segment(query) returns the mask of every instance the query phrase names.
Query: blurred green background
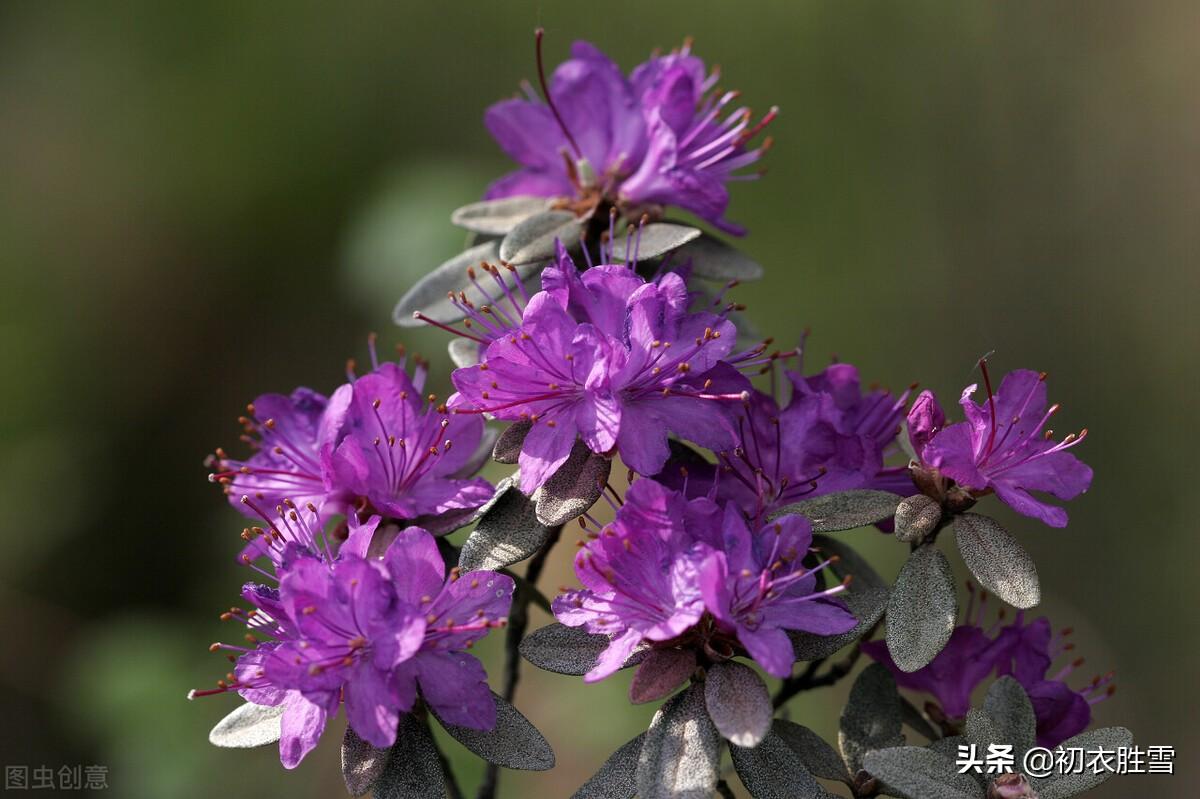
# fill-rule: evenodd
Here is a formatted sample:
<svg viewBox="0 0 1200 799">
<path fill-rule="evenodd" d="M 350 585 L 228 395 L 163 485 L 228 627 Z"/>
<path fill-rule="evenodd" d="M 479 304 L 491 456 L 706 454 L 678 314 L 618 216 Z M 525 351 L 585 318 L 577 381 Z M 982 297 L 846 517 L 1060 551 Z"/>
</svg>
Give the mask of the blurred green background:
<svg viewBox="0 0 1200 799">
<path fill-rule="evenodd" d="M 532 28 L 545 25 L 549 60 L 559 61 L 573 38 L 591 38 L 627 67 L 692 33 L 697 48 L 754 107 L 782 106 L 766 180 L 736 186 L 730 217 L 752 227 L 744 248 L 768 267 L 768 280 L 738 291 L 761 327 L 786 342 L 811 325 L 811 366 L 834 351 L 888 386 L 919 380 L 952 403 L 979 355 L 994 349 L 997 372 L 1020 366 L 1049 370 L 1063 428 L 1091 428 L 1081 455 L 1097 470 L 1093 492 L 1074 502 L 1066 531 L 1001 514 L 1038 560 L 1051 619 L 1076 628 L 1086 676 L 1116 668 L 1120 691 L 1097 709 L 1098 722 L 1127 724 L 1142 744 L 1176 745 L 1183 761 L 1195 753 L 1197 549 L 1187 495 L 1194 493 L 1198 335 L 1200 7 L 1190 2 L 825 4 L 782 2 L 742 6 L 696 3 L 6 3 L 0 6 L 0 313 L 3 392 L 0 729 L 5 764 L 108 764 L 113 794 L 124 797 L 341 796 L 336 730 L 296 772 L 283 772 L 273 750 L 217 751 L 206 744 L 206 730 L 235 704 L 228 696 L 188 704 L 183 695 L 223 674 L 223 661 L 205 651 L 245 574 L 234 563 L 240 519 L 205 480 L 204 453 L 237 442 L 236 414 L 253 395 L 303 384 L 330 391 L 372 328 L 391 341 L 390 307 L 407 286 L 463 243 L 446 216 L 509 167 L 480 125 L 483 108 L 533 75 Z M 527 668 L 517 702 L 557 747 L 559 767 L 545 774 L 503 776 L 508 796 L 566 796 L 616 747 L 645 726 L 652 709 L 626 704 L 627 673 L 596 687 Z M 1134 776 L 1112 782 L 1096 796 L 1194 796 L 1189 779 Z M 792 716 L 830 736 L 846 686 L 793 702 Z M 905 549 L 890 538 L 866 530 L 851 534 L 893 575 Z M 447 378 L 442 335 L 403 334 Z M 554 555 L 548 586 L 570 581 L 566 547 Z M 479 772 L 456 751 L 467 784 Z"/>
</svg>

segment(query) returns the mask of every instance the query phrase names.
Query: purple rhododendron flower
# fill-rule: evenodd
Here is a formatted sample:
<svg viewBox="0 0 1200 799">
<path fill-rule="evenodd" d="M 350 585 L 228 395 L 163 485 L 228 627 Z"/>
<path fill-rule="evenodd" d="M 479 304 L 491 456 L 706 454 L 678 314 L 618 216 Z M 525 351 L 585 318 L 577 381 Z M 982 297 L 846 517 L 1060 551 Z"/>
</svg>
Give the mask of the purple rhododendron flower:
<svg viewBox="0 0 1200 799">
<path fill-rule="evenodd" d="M 625 77 L 618 66 L 593 45 L 582 41 L 572 44 L 571 57 L 556 69 L 548 85 L 542 80 L 546 103 L 527 86 L 526 97 L 501 101 L 487 109 L 484 122 L 499 146 L 522 167 L 492 184 L 485 195 L 489 199 L 516 196 L 579 198 L 589 207 L 602 200 L 621 207 L 631 219 L 644 210 L 676 205 L 729 232 L 740 234 L 745 231 L 723 219 L 729 202 L 728 181 L 758 177 L 734 173 L 757 162 L 770 146 L 769 136 L 757 149 L 746 146 L 777 114 L 775 107 L 755 125 L 749 108 L 732 106 L 739 92 L 716 92 L 717 72 L 708 73 L 702 60 L 691 54 L 690 43 L 669 55 L 653 57 Z M 539 74 L 542 73 L 539 35 Z"/>
<path fill-rule="evenodd" d="M 745 396 L 750 383 L 730 364 L 736 329 L 723 315 L 689 311 L 689 294 L 681 276 L 672 272 L 648 282 L 627 266 L 601 265 L 579 272 L 560 244 L 556 261 L 542 273 L 542 290 L 529 299 L 518 324 L 490 340 L 480 364 L 456 370 L 451 377 L 462 398 L 456 414 L 488 413 L 505 420 L 532 422 L 519 458 L 521 489 L 528 493 L 542 485 L 565 461 L 578 437 L 596 454 L 618 453 L 628 466 L 641 474 L 657 474 L 669 456 L 668 432 L 713 449 L 726 449 L 735 442 L 731 412 Z"/>
<path fill-rule="evenodd" d="M 335 558 L 326 549 L 314 554 L 290 543 L 280 561 L 278 589 L 250 583 L 242 595 L 254 607 L 249 612 L 236 609 L 222 616 L 243 621 L 251 631 L 272 638 L 252 648 L 216 643 L 211 649 L 240 652 L 231 683 L 222 682 L 216 690 L 193 692 L 195 696 L 234 691 L 255 704 L 285 706 L 280 747 L 282 764 L 291 769 L 317 744 L 328 719 L 344 703 L 350 726 L 366 741 L 381 749 L 394 743 L 399 714 L 412 710 L 419 687 L 422 699 L 447 723 L 479 729 L 492 729 L 496 713 L 482 665 L 465 651 L 493 628 L 503 626 L 514 586 L 511 578 L 487 570 L 460 575 L 454 570 L 447 582 L 435 539 L 420 527 L 400 530 L 380 558 L 364 557 L 381 518 L 357 525 Z"/>
<path fill-rule="evenodd" d="M 909 495 L 914 487 L 907 467 L 885 467 L 885 461 L 894 451 L 909 392 L 894 397 L 884 389 L 861 392 L 857 369 L 849 364 L 834 364 L 816 375 L 805 377 L 799 372 L 785 372 L 793 388 L 788 405 L 781 409 L 775 397 L 760 391 L 753 391 L 738 422 L 738 440 L 735 449 L 717 452 L 719 463 L 711 465 L 674 461 L 666 466 L 661 479 L 671 486 L 685 486 L 690 495 L 712 494 L 720 501 L 735 501 L 750 519 L 762 519 L 777 509 L 819 495 L 859 488 L 874 488 Z"/>
<path fill-rule="evenodd" d="M 561 623 L 610 637 L 611 642 L 585 680 L 598 681 L 618 670 L 634 651 L 644 645 L 706 652 L 709 657 L 727 658 L 743 650 L 772 674 L 781 677 L 789 675 L 795 658 L 786 629 L 834 635 L 854 627 L 855 619 L 834 597 L 844 586 L 818 592 L 817 575 L 827 562 L 810 568 L 801 564 L 811 545 L 811 529 L 804 518 L 789 515 L 753 534 L 736 507 L 723 510 L 708 498 L 690 499 L 650 479 L 638 479 L 630 487 L 613 523 L 600 530 L 587 528 L 589 539 L 575 559 L 575 571 L 584 588 L 563 593 L 553 603 L 554 614 Z"/>
<path fill-rule="evenodd" d="M 477 416 L 454 415 L 446 406 L 422 398 L 423 371 L 415 381 L 396 363 L 383 363 L 370 373 L 356 379 L 352 385 L 352 396 L 337 444 L 327 460 L 335 483 L 354 496 L 363 497 L 374 511 L 395 519 L 411 520 L 472 511 L 490 499 L 495 491 L 485 479 L 460 479 L 459 472 L 467 465 L 483 436 L 483 420 Z"/>
<path fill-rule="evenodd" d="M 1018 613 L 1013 623 L 1002 630 L 998 639 L 1006 643 L 998 666 L 998 675 L 1010 675 L 1024 687 L 1032 703 L 1037 720 L 1037 745 L 1052 748 L 1086 729 L 1092 718 L 1091 707 L 1115 693 L 1112 672 L 1095 678 L 1078 691 L 1069 686 L 1066 679 L 1084 663 L 1083 658 L 1077 658 L 1050 674 L 1053 662 L 1074 647 L 1066 641 L 1071 633 L 1070 628 L 1055 632 L 1047 618 L 1041 617 L 1025 625 L 1023 613 Z"/>
<path fill-rule="evenodd" d="M 312 505 L 320 511 L 329 501 L 341 499 L 341 492 L 329 482 L 322 464 L 341 427 L 349 399 L 348 387 L 344 386 L 330 398 L 306 388 L 298 388 L 289 395 L 267 394 L 258 397 L 247 408 L 246 415 L 238 419 L 244 430 L 243 438 L 256 452 L 246 460 L 232 459 L 220 448 L 211 462 L 216 470 L 209 479 L 220 483 L 233 506 L 249 517 L 259 517 L 281 507 L 286 500 L 300 507 Z"/>
<path fill-rule="evenodd" d="M 935 482 L 939 476 L 948 478 L 977 496 L 994 491 L 999 499 L 1021 514 L 1037 518 L 1054 527 L 1065 527 L 1069 518 L 1065 510 L 1035 497 L 1031 492 L 1043 492 L 1061 500 L 1069 500 L 1089 489 L 1093 471 L 1067 450 L 1084 440 L 1088 431 L 1068 435 L 1060 442 L 1052 441 L 1052 431 L 1041 432 L 1060 406 L 1047 406 L 1045 374 L 1021 369 L 1006 375 L 993 395 L 985 364 L 981 361 L 988 396 L 982 405 L 971 399 L 978 385 L 967 386 L 959 400 L 967 421 L 945 426 L 945 417 L 932 394 L 923 393 L 908 415 L 910 440 L 919 459 L 918 482 Z"/>
<path fill-rule="evenodd" d="M 987 629 L 980 626 L 986 607 L 986 593 L 976 606 L 974 592 L 963 624 L 956 627 L 946 647 L 926 666 L 914 672 L 904 672 L 895 664 L 882 640 L 864 642 L 860 645 L 863 652 L 888 668 L 901 688 L 927 693 L 935 698 L 950 727 L 959 726 L 970 708 L 972 696 L 978 686 L 992 676 L 1012 676 L 1027 691 L 1037 720 L 1037 745 L 1052 748 L 1086 729 L 1091 720 L 1091 706 L 1113 694 L 1112 674 L 1096 678 L 1080 691 L 1073 690 L 1064 680 L 1084 662 L 1079 658 L 1052 674 L 1048 674 L 1054 660 L 1074 647 L 1066 641 L 1072 630 L 1066 629 L 1054 634 L 1048 619 L 1042 617 L 1026 625 L 1023 613 L 1018 613 L 1012 625 L 1002 626 L 998 620 Z"/>
</svg>

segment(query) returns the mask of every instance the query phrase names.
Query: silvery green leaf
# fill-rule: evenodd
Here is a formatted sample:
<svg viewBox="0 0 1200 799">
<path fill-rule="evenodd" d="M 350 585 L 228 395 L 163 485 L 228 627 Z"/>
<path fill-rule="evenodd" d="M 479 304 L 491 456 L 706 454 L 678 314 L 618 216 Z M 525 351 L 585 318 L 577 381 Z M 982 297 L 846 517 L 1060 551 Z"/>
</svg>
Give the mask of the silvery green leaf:
<svg viewBox="0 0 1200 799">
<path fill-rule="evenodd" d="M 704 684 L 705 702 L 710 717 L 721 736 L 740 747 L 753 747 L 759 745 L 770 729 L 774 710 L 769 692 L 762 680 L 751 668 L 734 661 L 728 661 L 710 666 Z"/>
<path fill-rule="evenodd" d="M 482 262 L 495 262 L 499 256 L 499 247 L 496 242 L 490 241 L 468 249 L 446 261 L 413 285 L 398 303 L 393 313 L 393 322 L 402 327 L 420 327 L 425 323 L 412 317 L 415 312 L 421 312 L 436 321 L 450 323 L 460 321 L 464 316 L 447 298 L 448 292 L 465 291 L 476 304 L 486 304 L 483 298 L 470 282 L 467 272 L 468 267 L 476 267 Z"/>
<path fill-rule="evenodd" d="M 702 232 L 696 228 L 674 223 L 652 223 L 641 227 L 640 232 L 635 228 L 630 235 L 619 235 L 612 240 L 612 262 L 617 263 L 625 263 L 635 260 L 639 262 L 660 257 L 698 239 Z"/>
<path fill-rule="evenodd" d="M 960 735 L 953 735 L 940 738 L 931 742 L 926 748 L 952 760 L 956 760 L 958 753 L 958 747 L 968 743 L 965 737 Z"/>
<path fill-rule="evenodd" d="M 469 204 L 456 209 L 451 215 L 451 223 L 473 232 L 488 235 L 501 236 L 511 231 L 517 224 L 534 215 L 548 210 L 552 202 L 551 198 L 528 196 L 515 196 L 492 200 L 488 200 Z"/>
<path fill-rule="evenodd" d="M 216 746 L 226 748 L 251 748 L 271 744 L 279 741 L 281 734 L 281 718 L 286 706 L 262 706 L 247 702 L 230 713 L 214 726 L 209 735 L 209 742 Z"/>
<path fill-rule="evenodd" d="M 388 761 L 389 750 L 377 748 L 368 743 L 355 733 L 352 727 L 347 726 L 341 749 L 341 760 L 343 777 L 348 792 L 353 796 L 361 796 L 367 793 L 376 782 Z"/>
<path fill-rule="evenodd" d="M 1024 689 L 1016 680 L 1009 676 L 1002 676 L 991 685 L 986 696 L 983 709 L 993 721 L 1001 742 L 1013 744 L 1019 762 L 1024 753 L 1035 745 L 1036 731 L 1036 716 L 1030 700 Z"/>
<path fill-rule="evenodd" d="M 636 792 L 636 771 L 645 736 L 643 732 L 623 745 L 611 755 L 594 775 L 573 795 L 572 799 L 634 799 Z"/>
<path fill-rule="evenodd" d="M 1006 743 L 1001 736 L 1000 729 L 987 712 L 980 708 L 972 708 L 967 712 L 963 733 L 968 742 L 975 744 L 986 752 L 988 745 Z"/>
<path fill-rule="evenodd" d="M 930 741 L 935 741 L 943 737 L 934 728 L 920 711 L 910 702 L 901 696 L 901 707 L 903 723 Z"/>
<path fill-rule="evenodd" d="M 448 344 L 448 355 L 456 368 L 465 368 L 473 366 L 479 362 L 481 345 L 476 341 L 466 338 L 452 338 Z"/>
<path fill-rule="evenodd" d="M 1083 793 L 1097 786 L 1107 780 L 1111 772 L 1103 769 L 1097 774 L 1085 768 L 1083 773 L 1054 774 L 1043 778 L 1031 777 L 1031 782 L 1038 794 L 1039 799 L 1063 799 Z M 1130 731 L 1123 727 L 1107 727 L 1086 731 L 1067 740 L 1055 748 L 1055 752 L 1072 748 L 1081 749 L 1085 752 L 1094 752 L 1102 748 L 1109 751 L 1133 746 L 1133 737 Z"/>
<path fill-rule="evenodd" d="M 872 663 L 860 673 L 854 683 L 839 722 L 839 746 L 849 772 L 854 775 L 862 766 L 863 755 L 873 750 L 903 745 L 904 739 L 901 731 L 902 717 L 899 694 L 891 673 L 880 663 Z"/>
<path fill-rule="evenodd" d="M 859 528 L 892 518 L 900 500 L 899 496 L 890 492 L 866 489 L 858 489 L 825 495 L 786 506 L 770 514 L 768 520 L 791 514 L 800 514 L 811 520 L 813 532 L 826 533 Z"/>
<path fill-rule="evenodd" d="M 721 738 L 707 715 L 702 687 L 694 685 L 666 702 L 656 713 L 644 738 L 636 773 L 638 796 L 642 799 L 712 799 L 718 779 L 721 750 Z"/>
<path fill-rule="evenodd" d="M 772 732 L 781 739 L 796 752 L 807 770 L 816 777 L 850 783 L 852 779 L 837 751 L 827 742 L 807 727 L 784 719 L 776 719 L 772 726 Z"/>
<path fill-rule="evenodd" d="M 373 799 L 444 799 L 446 792 L 445 778 L 437 749 L 427 727 L 410 713 L 400 715 L 396 741 L 388 753 L 386 765 L 375 784 Z"/>
<path fill-rule="evenodd" d="M 455 479 L 464 479 L 472 477 L 477 474 L 490 459 L 499 436 L 499 430 L 493 426 L 485 427 L 479 443 L 469 459 L 464 464 L 461 468 L 449 476 Z"/>
<path fill-rule="evenodd" d="M 759 280 L 763 274 L 762 266 L 735 248 L 707 234 L 703 234 L 697 239 L 687 244 L 672 256 L 675 262 L 682 263 L 690 259 L 692 266 L 692 273 L 700 278 L 723 281 L 735 280 L 744 281 Z"/>
<path fill-rule="evenodd" d="M 524 440 L 532 426 L 530 421 L 518 421 L 511 424 L 501 432 L 493 450 L 493 459 L 502 464 L 517 464 Z"/>
<path fill-rule="evenodd" d="M 828 795 L 807 770 L 800 755 L 779 736 L 772 731 L 756 747 L 748 748 L 731 745 L 730 749 L 733 765 L 740 779 L 753 799 L 823 799 Z"/>
<path fill-rule="evenodd" d="M 499 258 L 510 265 L 517 266 L 541 262 L 554 257 L 556 250 L 556 241 L 560 241 L 569 249 L 578 243 L 584 221 L 571 212 L 559 210 L 547 210 L 524 219 L 510 230 L 502 240 L 499 249 Z"/>
<path fill-rule="evenodd" d="M 541 669 L 565 675 L 582 676 L 594 667 L 600 654 L 607 648 L 612 640 L 607 636 L 588 633 L 581 628 L 568 627 L 557 622 L 542 627 L 527 635 L 521 642 L 519 651 L 526 660 Z M 643 661 L 651 650 L 641 649 L 634 652 L 621 668 L 627 668 L 638 664 Z"/>
<path fill-rule="evenodd" d="M 577 439 L 566 462 L 533 494 L 537 520 L 548 526 L 562 525 L 584 514 L 602 495 L 610 473 L 612 464 L 608 458 L 593 453 L 582 440 Z"/>
<path fill-rule="evenodd" d="M 983 799 L 983 788 L 971 776 L 957 773 L 957 767 L 954 761 L 928 749 L 917 747 L 904 746 L 873 751 L 867 754 L 864 763 L 865 769 L 887 786 L 888 792 L 910 799 Z"/>
<path fill-rule="evenodd" d="M 887 605 L 889 592 L 886 584 L 870 565 L 853 549 L 839 540 L 830 536 L 818 535 L 813 537 L 813 547 L 828 555 L 836 555 L 840 559 L 829 567 L 838 578 L 852 577 L 847 590 L 837 595 L 859 622 L 851 630 L 835 635 L 820 635 L 799 631 L 787 631 L 798 660 L 819 660 L 830 656 L 845 646 L 859 639 L 874 627 L 882 616 Z"/>
<path fill-rule="evenodd" d="M 549 528 L 538 521 L 533 501 L 521 492 L 513 480 L 507 479 L 497 486 L 498 492 L 463 545 L 458 564 L 465 572 L 482 569 L 497 570 L 530 557 L 546 543 L 550 533 Z"/>
<path fill-rule="evenodd" d="M 941 504 L 932 498 L 923 494 L 917 494 L 903 499 L 896 508 L 894 529 L 897 539 L 907 543 L 920 543 L 937 528 L 942 518 Z"/>
<path fill-rule="evenodd" d="M 540 732 L 515 708 L 493 692 L 497 712 L 495 728 L 487 732 L 448 724 L 438 719 L 449 734 L 467 749 L 486 761 L 506 768 L 538 771 L 547 770 L 555 765 L 555 757 L 553 751 Z M 431 712 L 437 717 L 436 711 L 430 707 Z"/>
<path fill-rule="evenodd" d="M 888 602 L 886 639 L 889 652 L 898 667 L 905 672 L 915 671 L 927 665 L 944 647 L 951 635 L 957 614 L 957 600 L 950 566 L 944 555 L 929 542 L 913 550 L 900 572 Z"/>
<path fill-rule="evenodd" d="M 629 687 L 629 698 L 632 703 L 639 704 L 660 700 L 668 696 L 687 681 L 696 670 L 697 662 L 693 650 L 669 649 L 650 650 L 635 671 Z"/>
<path fill-rule="evenodd" d="M 1004 601 L 1020 609 L 1029 609 L 1040 603 L 1040 587 L 1036 568 L 1031 558 L 1010 533 L 989 517 L 973 513 L 964 513 L 955 517 L 953 525 L 959 550 L 965 564 L 983 587 L 993 592 Z"/>
</svg>

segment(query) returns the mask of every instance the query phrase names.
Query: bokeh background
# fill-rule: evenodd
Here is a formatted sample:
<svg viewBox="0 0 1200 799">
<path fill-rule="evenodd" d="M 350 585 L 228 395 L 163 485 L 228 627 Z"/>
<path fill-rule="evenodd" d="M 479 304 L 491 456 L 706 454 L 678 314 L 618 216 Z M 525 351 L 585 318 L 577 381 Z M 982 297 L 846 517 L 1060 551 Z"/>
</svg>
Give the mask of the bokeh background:
<svg viewBox="0 0 1200 799">
<path fill-rule="evenodd" d="M 446 217 L 508 166 L 481 126 L 482 108 L 533 75 L 532 28 L 545 25 L 551 62 L 578 36 L 593 39 L 627 67 L 688 34 L 753 106 L 781 105 L 766 180 L 736 186 L 731 216 L 752 226 L 745 248 L 769 268 L 767 281 L 738 290 L 759 325 L 786 342 L 811 325 L 811 365 L 835 352 L 887 386 L 919 381 L 952 402 L 981 354 L 993 350 L 997 372 L 1023 365 L 1050 371 L 1052 396 L 1066 406 L 1058 426 L 1092 430 L 1080 454 L 1096 468 L 1094 490 L 1071 505 L 1072 525 L 1060 531 L 1000 513 L 1037 559 L 1055 626 L 1074 625 L 1086 676 L 1116 668 L 1120 691 L 1097 709 L 1098 722 L 1129 725 L 1141 743 L 1177 746 L 1183 777 L 1116 779 L 1096 796 L 1193 797 L 1197 659 L 1195 478 L 1200 212 L 1200 7 L 1189 2 L 828 4 L 784 3 L 686 3 L 6 3 L 0 6 L 0 375 L 3 385 L 0 551 L 0 740 L 5 764 L 107 764 L 112 794 L 124 797 L 341 796 L 336 730 L 296 772 L 283 772 L 272 750 L 215 751 L 205 733 L 235 702 L 227 697 L 187 703 L 188 688 L 208 685 L 225 670 L 205 646 L 223 632 L 216 618 L 245 577 L 233 560 L 240 520 L 206 481 L 202 457 L 216 445 L 236 445 L 238 409 L 256 394 L 305 384 L 329 391 L 372 329 L 434 357 L 445 382 L 444 337 L 392 329 L 389 310 L 404 288 L 463 244 Z M 560 766 L 548 774 L 504 774 L 507 796 L 567 796 L 616 747 L 645 726 L 653 709 L 625 702 L 627 673 L 593 688 L 527 667 L 517 703 L 555 744 Z M 792 716 L 831 736 L 846 686 L 793 701 Z M 905 548 L 868 530 L 852 536 L 893 575 Z M 555 555 L 547 584 L 569 581 L 566 547 Z M 478 779 L 478 767 L 454 748 L 464 782 Z"/>
</svg>

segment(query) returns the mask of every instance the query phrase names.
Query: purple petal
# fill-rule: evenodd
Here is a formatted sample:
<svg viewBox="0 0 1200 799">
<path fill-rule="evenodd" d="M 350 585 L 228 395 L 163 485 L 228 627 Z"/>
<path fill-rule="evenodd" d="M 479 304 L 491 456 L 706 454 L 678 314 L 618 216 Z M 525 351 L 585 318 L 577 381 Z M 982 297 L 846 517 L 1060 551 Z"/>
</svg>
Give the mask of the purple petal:
<svg viewBox="0 0 1200 799">
<path fill-rule="evenodd" d="M 483 730 L 492 729 L 495 725 L 495 704 L 487 684 L 487 676 L 483 666 L 476 658 L 464 652 L 423 652 L 414 661 L 422 695 L 443 721 L 449 724 Z"/>
<path fill-rule="evenodd" d="M 611 641 L 609 645 L 600 655 L 595 666 L 583 677 L 585 682 L 597 682 L 609 676 L 619 670 L 637 647 L 643 640 L 641 633 L 631 629 Z"/>
<path fill-rule="evenodd" d="M 412 708 L 397 708 L 395 695 L 390 689 L 387 675 L 368 666 L 360 666 L 344 685 L 344 703 L 349 724 L 361 738 L 377 748 L 390 747 L 395 741 L 399 713 L 401 709 L 406 712 Z"/>
<path fill-rule="evenodd" d="M 569 456 L 577 435 L 574 427 L 559 423 L 552 427 L 544 420 L 534 424 L 524 440 L 518 462 L 520 474 L 521 490 L 527 494 L 531 494 L 548 480 L 566 461 Z"/>
<path fill-rule="evenodd" d="M 324 730 L 328 715 L 326 708 L 305 698 L 297 690 L 289 693 L 287 705 L 281 719 L 280 758 L 282 765 L 289 770 L 295 768 L 301 761 L 317 744 Z"/>
<path fill-rule="evenodd" d="M 791 641 L 783 630 L 764 626 L 754 631 L 740 625 L 737 630 L 738 639 L 756 662 L 760 664 L 765 671 L 773 676 L 783 679 L 791 674 L 795 656 Z"/>
<path fill-rule="evenodd" d="M 433 598 L 441 591 L 445 574 L 444 561 L 438 550 L 436 541 L 428 532 L 418 527 L 409 527 L 400 531 L 388 547 L 384 555 L 385 564 L 392 579 L 392 584 L 400 600 L 410 605 L 419 606 L 423 597 Z"/>
</svg>

